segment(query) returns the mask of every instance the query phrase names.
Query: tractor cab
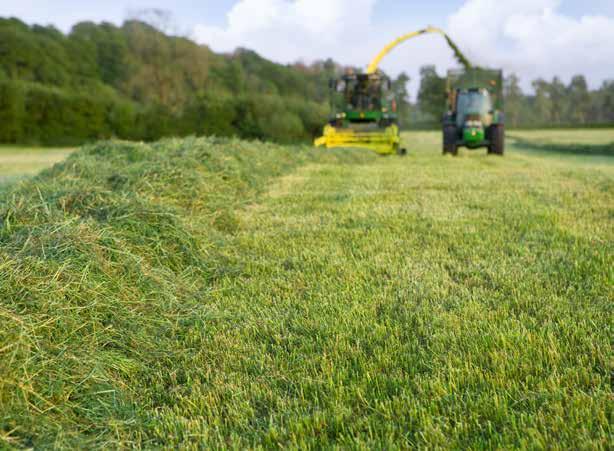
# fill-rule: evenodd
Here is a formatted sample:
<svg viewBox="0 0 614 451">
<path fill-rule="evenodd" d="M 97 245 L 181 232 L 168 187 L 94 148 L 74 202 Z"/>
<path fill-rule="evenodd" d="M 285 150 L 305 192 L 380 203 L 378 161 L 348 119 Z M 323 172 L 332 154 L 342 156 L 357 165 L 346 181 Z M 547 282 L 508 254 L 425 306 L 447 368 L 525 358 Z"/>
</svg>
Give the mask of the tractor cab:
<svg viewBox="0 0 614 451">
<path fill-rule="evenodd" d="M 381 79 L 378 77 L 372 77 L 363 74 L 355 76 L 348 76 L 344 77 L 344 96 L 348 110 L 353 111 L 377 111 L 381 109 L 382 97 Z"/>
<path fill-rule="evenodd" d="M 493 119 L 492 112 L 493 108 L 491 96 L 486 89 L 476 89 L 457 90 L 456 99 L 456 124 L 459 130 L 462 130 L 462 138 L 468 148 L 476 148 L 482 146 L 486 138 L 486 130 L 492 125 Z"/>
<path fill-rule="evenodd" d="M 492 112 L 493 108 L 491 96 L 486 89 L 470 89 L 466 90 L 457 90 L 457 104 L 456 108 L 457 116 L 457 127 L 463 127 L 467 121 L 476 120 L 480 121 L 487 127 L 492 124 Z"/>
</svg>

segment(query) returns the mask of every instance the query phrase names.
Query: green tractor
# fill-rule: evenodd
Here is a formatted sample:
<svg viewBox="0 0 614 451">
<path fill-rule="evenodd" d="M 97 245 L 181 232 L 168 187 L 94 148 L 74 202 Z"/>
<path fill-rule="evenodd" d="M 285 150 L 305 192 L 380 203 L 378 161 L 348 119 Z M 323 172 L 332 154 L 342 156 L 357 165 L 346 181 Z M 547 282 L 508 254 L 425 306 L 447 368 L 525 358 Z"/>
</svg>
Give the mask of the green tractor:
<svg viewBox="0 0 614 451">
<path fill-rule="evenodd" d="M 470 68 L 463 70 L 452 70 L 448 72 L 447 85 L 447 111 L 444 116 L 443 125 L 443 153 L 457 155 L 459 146 L 471 149 L 486 147 L 489 154 L 503 155 L 505 146 L 504 116 L 503 109 L 503 80 L 502 71 L 479 68 Z"/>
</svg>

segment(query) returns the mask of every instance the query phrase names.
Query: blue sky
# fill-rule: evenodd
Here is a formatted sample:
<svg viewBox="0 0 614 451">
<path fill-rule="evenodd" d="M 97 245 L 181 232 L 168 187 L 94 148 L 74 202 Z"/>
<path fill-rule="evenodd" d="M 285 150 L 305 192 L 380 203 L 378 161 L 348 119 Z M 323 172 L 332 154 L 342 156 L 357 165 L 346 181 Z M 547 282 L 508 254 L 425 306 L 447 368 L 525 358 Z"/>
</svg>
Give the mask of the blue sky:
<svg viewBox="0 0 614 451">
<path fill-rule="evenodd" d="M 146 8 L 160 8 L 171 12 L 178 32 L 209 46 L 217 51 L 231 51 L 238 46 L 252 48 L 267 57 L 280 62 L 309 61 L 330 56 L 344 64 L 366 65 L 382 46 L 398 35 L 432 24 L 446 29 L 477 64 L 501 67 L 520 76 L 526 89 L 530 89 L 530 80 L 539 77 L 550 78 L 556 74 L 567 80 L 575 73 L 584 73 L 592 86 L 597 86 L 605 79 L 614 79 L 614 0 L 431 0 L 201 0 L 197 2 L 185 0 L 108 0 L 104 1 L 62 0 L 0 0 L 0 16 L 15 16 L 29 23 L 52 24 L 67 32 L 73 24 L 82 20 L 121 22 L 134 11 Z M 420 67 L 425 64 L 435 64 L 441 73 L 455 64 L 446 46 L 438 36 L 427 36 L 406 44 L 383 62 L 383 68 L 394 74 L 405 71 L 415 80 Z"/>
</svg>

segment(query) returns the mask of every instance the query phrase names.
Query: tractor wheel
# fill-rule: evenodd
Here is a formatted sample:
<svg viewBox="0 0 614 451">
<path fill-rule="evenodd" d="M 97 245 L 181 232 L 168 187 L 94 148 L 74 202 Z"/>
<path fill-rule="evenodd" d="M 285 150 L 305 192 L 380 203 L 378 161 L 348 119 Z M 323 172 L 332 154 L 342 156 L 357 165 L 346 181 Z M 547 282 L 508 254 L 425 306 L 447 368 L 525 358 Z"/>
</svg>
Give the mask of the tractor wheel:
<svg viewBox="0 0 614 451">
<path fill-rule="evenodd" d="M 443 131 L 443 154 L 451 154 L 455 156 L 458 155 L 457 136 L 457 127 L 453 125 L 445 125 Z"/>
<path fill-rule="evenodd" d="M 406 156 L 407 154 L 407 148 L 397 147 L 396 151 L 398 156 Z"/>
<path fill-rule="evenodd" d="M 505 145 L 505 132 L 503 124 L 497 124 L 491 126 L 490 135 L 490 143 L 488 149 L 488 154 L 504 155 Z"/>
</svg>

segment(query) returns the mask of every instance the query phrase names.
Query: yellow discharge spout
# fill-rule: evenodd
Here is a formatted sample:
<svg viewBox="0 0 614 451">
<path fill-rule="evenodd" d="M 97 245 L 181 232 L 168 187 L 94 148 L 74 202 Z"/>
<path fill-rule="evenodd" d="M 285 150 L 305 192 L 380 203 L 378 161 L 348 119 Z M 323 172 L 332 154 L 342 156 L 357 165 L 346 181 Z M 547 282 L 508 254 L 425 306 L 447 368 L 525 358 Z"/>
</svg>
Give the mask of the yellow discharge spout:
<svg viewBox="0 0 614 451">
<path fill-rule="evenodd" d="M 438 28 L 429 26 L 427 28 L 401 36 L 386 46 L 371 62 L 368 67 L 367 72 L 368 74 L 372 74 L 376 73 L 382 60 L 393 50 L 399 45 L 408 40 L 424 34 L 434 33 L 442 35 L 446 40 L 454 52 L 456 57 L 459 61 L 466 69 L 470 69 L 471 65 L 467 59 L 462 53 L 458 47 L 443 30 Z"/>
</svg>

